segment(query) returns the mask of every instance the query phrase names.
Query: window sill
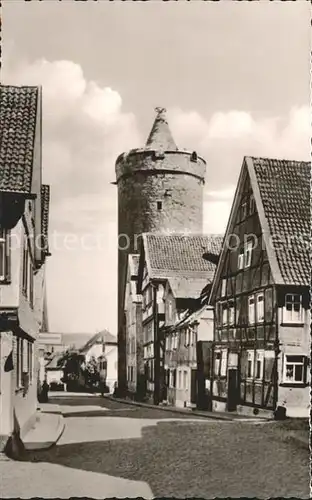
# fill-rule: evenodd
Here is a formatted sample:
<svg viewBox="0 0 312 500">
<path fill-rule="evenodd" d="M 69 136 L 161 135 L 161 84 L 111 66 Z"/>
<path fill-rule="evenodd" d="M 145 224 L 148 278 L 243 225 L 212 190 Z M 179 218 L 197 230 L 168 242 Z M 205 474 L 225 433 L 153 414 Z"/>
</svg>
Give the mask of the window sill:
<svg viewBox="0 0 312 500">
<path fill-rule="evenodd" d="M 18 394 L 24 391 L 24 387 L 21 386 L 15 389 L 15 394 Z"/>
<path fill-rule="evenodd" d="M 309 386 L 309 384 L 308 383 L 298 382 L 284 382 L 279 384 L 280 386 L 280 387 L 297 388 L 304 388 Z"/>
<path fill-rule="evenodd" d="M 1 279 L 0 281 L 0 285 L 9 285 L 11 284 L 11 280 L 9 279 Z"/>
<path fill-rule="evenodd" d="M 280 326 L 285 327 L 303 327 L 304 325 L 304 323 L 300 322 L 282 322 L 280 325 Z"/>
</svg>

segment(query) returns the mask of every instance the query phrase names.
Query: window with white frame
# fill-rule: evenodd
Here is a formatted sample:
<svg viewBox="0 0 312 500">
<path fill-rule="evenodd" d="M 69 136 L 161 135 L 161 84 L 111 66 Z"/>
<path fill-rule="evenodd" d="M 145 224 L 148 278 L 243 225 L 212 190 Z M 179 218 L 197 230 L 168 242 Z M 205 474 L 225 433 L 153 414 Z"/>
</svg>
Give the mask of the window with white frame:
<svg viewBox="0 0 312 500">
<path fill-rule="evenodd" d="M 226 326 L 227 324 L 228 326 L 228 308 L 226 303 L 222 304 L 222 325 Z"/>
<path fill-rule="evenodd" d="M 191 343 L 191 333 L 189 328 L 187 328 L 185 335 L 185 346 L 188 347 Z"/>
<path fill-rule="evenodd" d="M 226 294 L 226 289 L 227 281 L 226 279 L 222 279 L 221 284 L 221 295 L 223 298 Z"/>
<path fill-rule="evenodd" d="M 172 308 L 172 302 L 170 299 L 168 302 L 168 320 L 171 321 L 172 321 L 172 317 L 173 313 Z"/>
<path fill-rule="evenodd" d="M 229 325 L 234 325 L 235 321 L 235 310 L 234 301 L 232 300 L 230 301 L 229 301 L 228 318 Z"/>
<path fill-rule="evenodd" d="M 174 387 L 174 374 L 173 370 L 170 370 L 169 373 L 169 387 L 172 388 Z"/>
<path fill-rule="evenodd" d="M 262 352 L 256 352 L 256 359 L 255 374 L 255 378 L 258 379 L 262 379 L 263 377 L 263 363 L 264 353 Z"/>
<path fill-rule="evenodd" d="M 305 383 L 305 367 L 306 357 L 302 355 L 287 355 L 286 353 L 284 360 L 284 375 L 283 379 L 285 383 L 292 383 L 296 384 Z"/>
<path fill-rule="evenodd" d="M 258 323 L 260 323 L 264 321 L 264 294 L 265 293 L 261 292 L 257 294 L 256 299 L 256 318 Z"/>
<path fill-rule="evenodd" d="M 218 376 L 219 375 L 221 359 L 221 352 L 215 352 L 214 357 L 214 374 Z"/>
<path fill-rule="evenodd" d="M 250 241 L 247 241 L 244 247 L 244 267 L 246 268 L 251 266 L 252 258 L 253 242 L 249 240 Z"/>
<path fill-rule="evenodd" d="M 255 322 L 255 299 L 254 295 L 252 295 L 248 297 L 248 320 L 249 324 L 254 324 Z"/>
<path fill-rule="evenodd" d="M 283 323 L 302 323 L 302 296 L 299 294 L 286 294 L 285 299 L 285 306 L 283 310 Z"/>
<path fill-rule="evenodd" d="M 175 333 L 173 336 L 172 340 L 173 342 L 173 350 L 176 350 L 178 346 L 178 335 Z"/>
<path fill-rule="evenodd" d="M 10 232 L 4 229 L 0 229 L 0 281 L 5 281 L 10 279 Z"/>
<path fill-rule="evenodd" d="M 238 269 L 240 270 L 244 268 L 244 253 L 242 250 L 238 255 Z"/>
</svg>

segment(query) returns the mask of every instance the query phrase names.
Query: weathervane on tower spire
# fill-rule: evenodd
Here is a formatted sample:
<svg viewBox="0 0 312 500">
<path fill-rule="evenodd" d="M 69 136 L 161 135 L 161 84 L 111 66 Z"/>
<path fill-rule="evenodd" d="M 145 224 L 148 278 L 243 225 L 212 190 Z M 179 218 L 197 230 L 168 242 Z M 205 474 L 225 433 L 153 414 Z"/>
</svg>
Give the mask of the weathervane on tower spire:
<svg viewBox="0 0 312 500">
<path fill-rule="evenodd" d="M 166 108 L 162 107 L 157 107 L 156 106 L 155 111 L 159 114 L 163 113 L 167 111 Z"/>
</svg>

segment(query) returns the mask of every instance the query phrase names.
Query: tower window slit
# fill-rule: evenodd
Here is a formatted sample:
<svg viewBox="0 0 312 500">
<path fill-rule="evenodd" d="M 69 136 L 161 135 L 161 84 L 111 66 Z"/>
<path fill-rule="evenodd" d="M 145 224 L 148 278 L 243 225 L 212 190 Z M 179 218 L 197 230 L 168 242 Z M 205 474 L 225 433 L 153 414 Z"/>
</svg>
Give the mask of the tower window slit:
<svg viewBox="0 0 312 500">
<path fill-rule="evenodd" d="M 161 201 L 157 201 L 157 210 L 162 210 L 162 202 Z"/>
</svg>

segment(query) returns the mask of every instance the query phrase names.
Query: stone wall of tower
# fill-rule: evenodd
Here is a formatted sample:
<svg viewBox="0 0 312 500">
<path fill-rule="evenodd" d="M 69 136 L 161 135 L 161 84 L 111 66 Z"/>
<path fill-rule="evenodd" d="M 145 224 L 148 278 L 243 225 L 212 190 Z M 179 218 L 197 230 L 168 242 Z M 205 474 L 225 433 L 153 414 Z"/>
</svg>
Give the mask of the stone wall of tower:
<svg viewBox="0 0 312 500">
<path fill-rule="evenodd" d="M 167 152 L 163 154 L 152 151 L 131 152 L 127 155 L 123 155 L 117 160 L 116 169 L 118 188 L 118 228 L 119 234 L 127 234 L 132 241 L 133 235 L 151 231 L 194 232 L 202 233 L 203 217 L 203 187 L 206 166 L 204 160 L 198 157 L 196 161 L 191 161 L 191 154 L 184 152 Z M 162 207 L 157 207 L 160 202 Z M 130 250 L 134 250 L 132 244 Z"/>
<path fill-rule="evenodd" d="M 170 151 L 164 152 L 152 150 L 142 149 L 140 150 L 133 150 L 129 153 L 120 155 L 116 163 L 116 172 L 118 191 L 118 223 L 119 245 L 118 268 L 118 328 L 119 360 L 120 370 L 125 361 L 124 322 L 123 311 L 124 289 L 126 281 L 126 272 L 128 253 L 138 253 L 137 243 L 140 239 L 140 235 L 144 232 L 164 232 L 168 231 L 178 233 L 188 232 L 201 233 L 203 226 L 203 188 L 206 170 L 206 164 L 203 159 L 184 151 Z M 119 385 L 123 385 L 122 376 L 119 372 Z M 128 240 L 129 245 L 125 246 Z"/>
</svg>

